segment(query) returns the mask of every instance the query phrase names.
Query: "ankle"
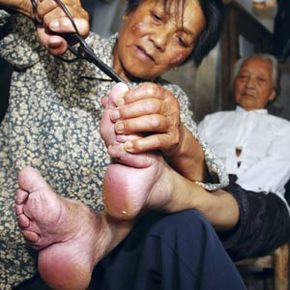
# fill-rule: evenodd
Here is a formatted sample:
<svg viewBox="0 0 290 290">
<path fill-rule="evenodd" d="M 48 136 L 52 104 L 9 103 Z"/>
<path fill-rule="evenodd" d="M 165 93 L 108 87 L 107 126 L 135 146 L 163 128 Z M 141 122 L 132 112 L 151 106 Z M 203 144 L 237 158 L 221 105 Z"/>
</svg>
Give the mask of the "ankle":
<svg viewBox="0 0 290 290">
<path fill-rule="evenodd" d="M 132 228 L 134 224 L 134 221 L 125 221 L 117 219 L 104 212 L 104 213 L 100 214 L 99 229 L 101 229 L 100 234 L 98 241 L 97 248 L 99 251 L 100 247 L 100 241 L 102 241 L 101 246 L 105 249 L 104 254 L 105 255 L 107 254 L 115 248 L 128 234 Z"/>
</svg>

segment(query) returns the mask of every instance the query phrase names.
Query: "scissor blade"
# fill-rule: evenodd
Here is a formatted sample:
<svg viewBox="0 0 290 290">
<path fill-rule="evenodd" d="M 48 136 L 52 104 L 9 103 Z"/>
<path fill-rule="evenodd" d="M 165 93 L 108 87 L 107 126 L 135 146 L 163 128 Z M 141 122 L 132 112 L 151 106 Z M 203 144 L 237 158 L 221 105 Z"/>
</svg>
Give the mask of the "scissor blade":
<svg viewBox="0 0 290 290">
<path fill-rule="evenodd" d="M 76 40 L 80 43 L 80 47 L 78 51 L 80 53 L 81 57 L 93 63 L 102 71 L 107 75 L 113 80 L 117 82 L 121 82 L 126 83 L 113 69 L 108 66 L 96 56 L 92 49 L 90 48 L 86 42 L 81 36 L 75 23 L 71 14 L 64 3 L 60 0 L 56 0 L 56 2 L 62 9 L 66 15 L 70 20 L 75 30 L 75 33 L 71 33 L 64 37 L 72 38 Z M 71 51 L 77 55 L 76 49 L 72 48 Z"/>
<path fill-rule="evenodd" d="M 126 81 L 119 76 L 115 71 L 101 60 L 95 54 L 90 48 L 86 47 L 83 51 L 85 54 L 84 58 L 90 62 L 91 62 L 96 65 L 96 66 L 113 80 L 117 82 L 121 82 L 126 83 Z"/>
</svg>

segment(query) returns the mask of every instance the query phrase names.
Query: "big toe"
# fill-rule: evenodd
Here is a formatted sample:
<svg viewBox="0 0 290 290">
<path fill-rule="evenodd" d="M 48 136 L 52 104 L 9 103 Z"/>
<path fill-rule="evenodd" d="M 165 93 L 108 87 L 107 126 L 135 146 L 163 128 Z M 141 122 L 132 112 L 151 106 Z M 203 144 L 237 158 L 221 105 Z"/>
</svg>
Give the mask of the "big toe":
<svg viewBox="0 0 290 290">
<path fill-rule="evenodd" d="M 113 87 L 109 96 L 109 107 L 113 107 L 121 103 L 122 103 L 123 92 L 124 94 L 127 90 L 128 92 L 128 86 L 126 84 L 122 83 L 118 83 Z"/>
<path fill-rule="evenodd" d="M 42 189 L 45 190 L 49 189 L 49 187 L 45 181 L 37 170 L 31 167 L 25 167 L 25 168 L 21 170 L 18 176 L 18 180 L 19 186 L 22 190 L 29 192 L 31 192 Z"/>
<path fill-rule="evenodd" d="M 24 203 L 25 203 L 25 202 L 27 199 L 29 194 L 28 192 L 21 189 L 18 189 L 16 193 L 15 201 L 16 205 L 20 205 Z"/>
</svg>

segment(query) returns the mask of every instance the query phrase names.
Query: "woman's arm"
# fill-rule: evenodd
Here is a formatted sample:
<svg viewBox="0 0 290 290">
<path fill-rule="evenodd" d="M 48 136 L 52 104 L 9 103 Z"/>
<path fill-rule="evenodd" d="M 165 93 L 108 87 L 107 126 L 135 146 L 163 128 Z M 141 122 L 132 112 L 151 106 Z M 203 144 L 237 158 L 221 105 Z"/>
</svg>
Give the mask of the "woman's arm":
<svg viewBox="0 0 290 290">
<path fill-rule="evenodd" d="M 178 172 L 185 177 L 192 181 L 196 181 L 203 182 L 206 180 L 206 169 L 205 157 L 204 152 L 198 140 L 193 136 L 192 132 L 188 129 L 182 124 L 180 128 L 183 132 L 181 134 L 182 138 L 176 147 L 171 151 L 165 152 L 165 157 L 168 163 Z"/>
<path fill-rule="evenodd" d="M 195 209 L 202 213 L 215 228 L 220 231 L 225 231 L 233 229 L 238 223 L 240 216 L 239 206 L 236 199 L 232 195 L 232 194 L 223 190 L 219 190 L 212 192 L 206 190 L 195 183 L 182 176 L 165 163 L 163 161 L 162 168 L 162 176 L 155 183 L 155 189 L 157 188 L 156 192 L 151 193 L 151 200 L 158 201 L 158 198 L 164 194 L 164 188 L 166 188 L 167 202 L 161 205 L 157 204 L 156 209 L 168 212 L 176 212 L 188 209 Z M 153 203 L 151 207 L 155 207 Z"/>
<path fill-rule="evenodd" d="M 208 172 L 211 174 L 216 175 L 218 180 L 211 180 L 211 183 L 216 183 L 213 189 L 220 187 L 221 177 L 227 174 L 222 174 L 223 170 L 219 163 L 215 162 L 215 158 L 211 152 L 198 138 L 196 125 L 192 120 L 187 108 L 181 108 L 180 106 L 186 107 L 188 102 L 183 99 L 179 100 L 175 97 L 173 93 L 161 86 L 153 83 L 144 83 L 130 90 L 121 96 L 116 101 L 118 107 L 111 111 L 111 119 L 115 124 L 115 130 L 117 134 L 123 134 L 127 135 L 134 134 L 139 134 L 139 138 L 125 143 L 126 150 L 131 153 L 137 153 L 155 150 L 160 150 L 167 161 L 173 168 L 185 177 L 193 181 L 197 181 L 204 182 Z M 184 125 L 181 119 L 187 121 L 188 128 Z"/>
</svg>

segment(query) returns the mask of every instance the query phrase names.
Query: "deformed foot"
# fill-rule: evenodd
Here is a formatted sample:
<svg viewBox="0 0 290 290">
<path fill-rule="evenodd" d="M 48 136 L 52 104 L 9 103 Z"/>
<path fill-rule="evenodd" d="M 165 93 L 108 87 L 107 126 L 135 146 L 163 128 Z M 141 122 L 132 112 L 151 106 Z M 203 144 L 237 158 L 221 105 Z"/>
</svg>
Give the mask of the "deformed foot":
<svg viewBox="0 0 290 290">
<path fill-rule="evenodd" d="M 96 264 L 110 248 L 112 236 L 110 228 L 104 216 L 100 214 L 94 214 L 85 206 L 81 203 L 57 196 L 50 188 L 37 171 L 31 168 L 25 168 L 20 172 L 19 179 L 19 189 L 16 195 L 16 204 L 15 208 L 18 222 L 24 237 L 31 246 L 40 250 L 38 262 L 39 271 L 44 280 L 55 289 L 67 290 L 82 289 L 86 289 L 90 281 L 93 268 Z"/>
<path fill-rule="evenodd" d="M 103 196 L 107 212 L 113 217 L 122 220 L 132 220 L 143 210 L 147 207 L 161 207 L 169 199 L 168 195 L 170 194 L 168 178 L 167 171 L 167 166 L 160 154 L 152 152 L 139 154 L 133 154 L 129 153 L 124 150 L 124 143 L 130 139 L 139 138 L 135 135 L 117 135 L 114 129 L 114 123 L 110 120 L 109 111 L 116 106 L 118 99 L 128 88 L 123 84 L 117 84 L 112 90 L 107 102 L 103 117 L 101 123 L 101 130 L 102 136 L 108 148 L 108 152 L 112 159 L 112 164 L 108 166 L 103 185 Z"/>
<path fill-rule="evenodd" d="M 172 192 L 172 184 L 170 180 L 171 175 L 169 173 L 168 166 L 161 156 L 151 153 L 146 158 L 136 155 L 123 157 L 125 158 L 128 165 L 130 158 L 134 159 L 133 163 L 138 163 L 138 157 L 145 158 L 146 162 L 143 163 L 143 167 L 131 167 L 127 165 L 116 163 L 109 165 L 107 169 L 103 185 L 103 196 L 107 212 L 113 217 L 122 220 L 132 220 L 142 212 L 148 208 L 152 209 L 155 208 L 161 209 L 170 201 Z"/>
</svg>

